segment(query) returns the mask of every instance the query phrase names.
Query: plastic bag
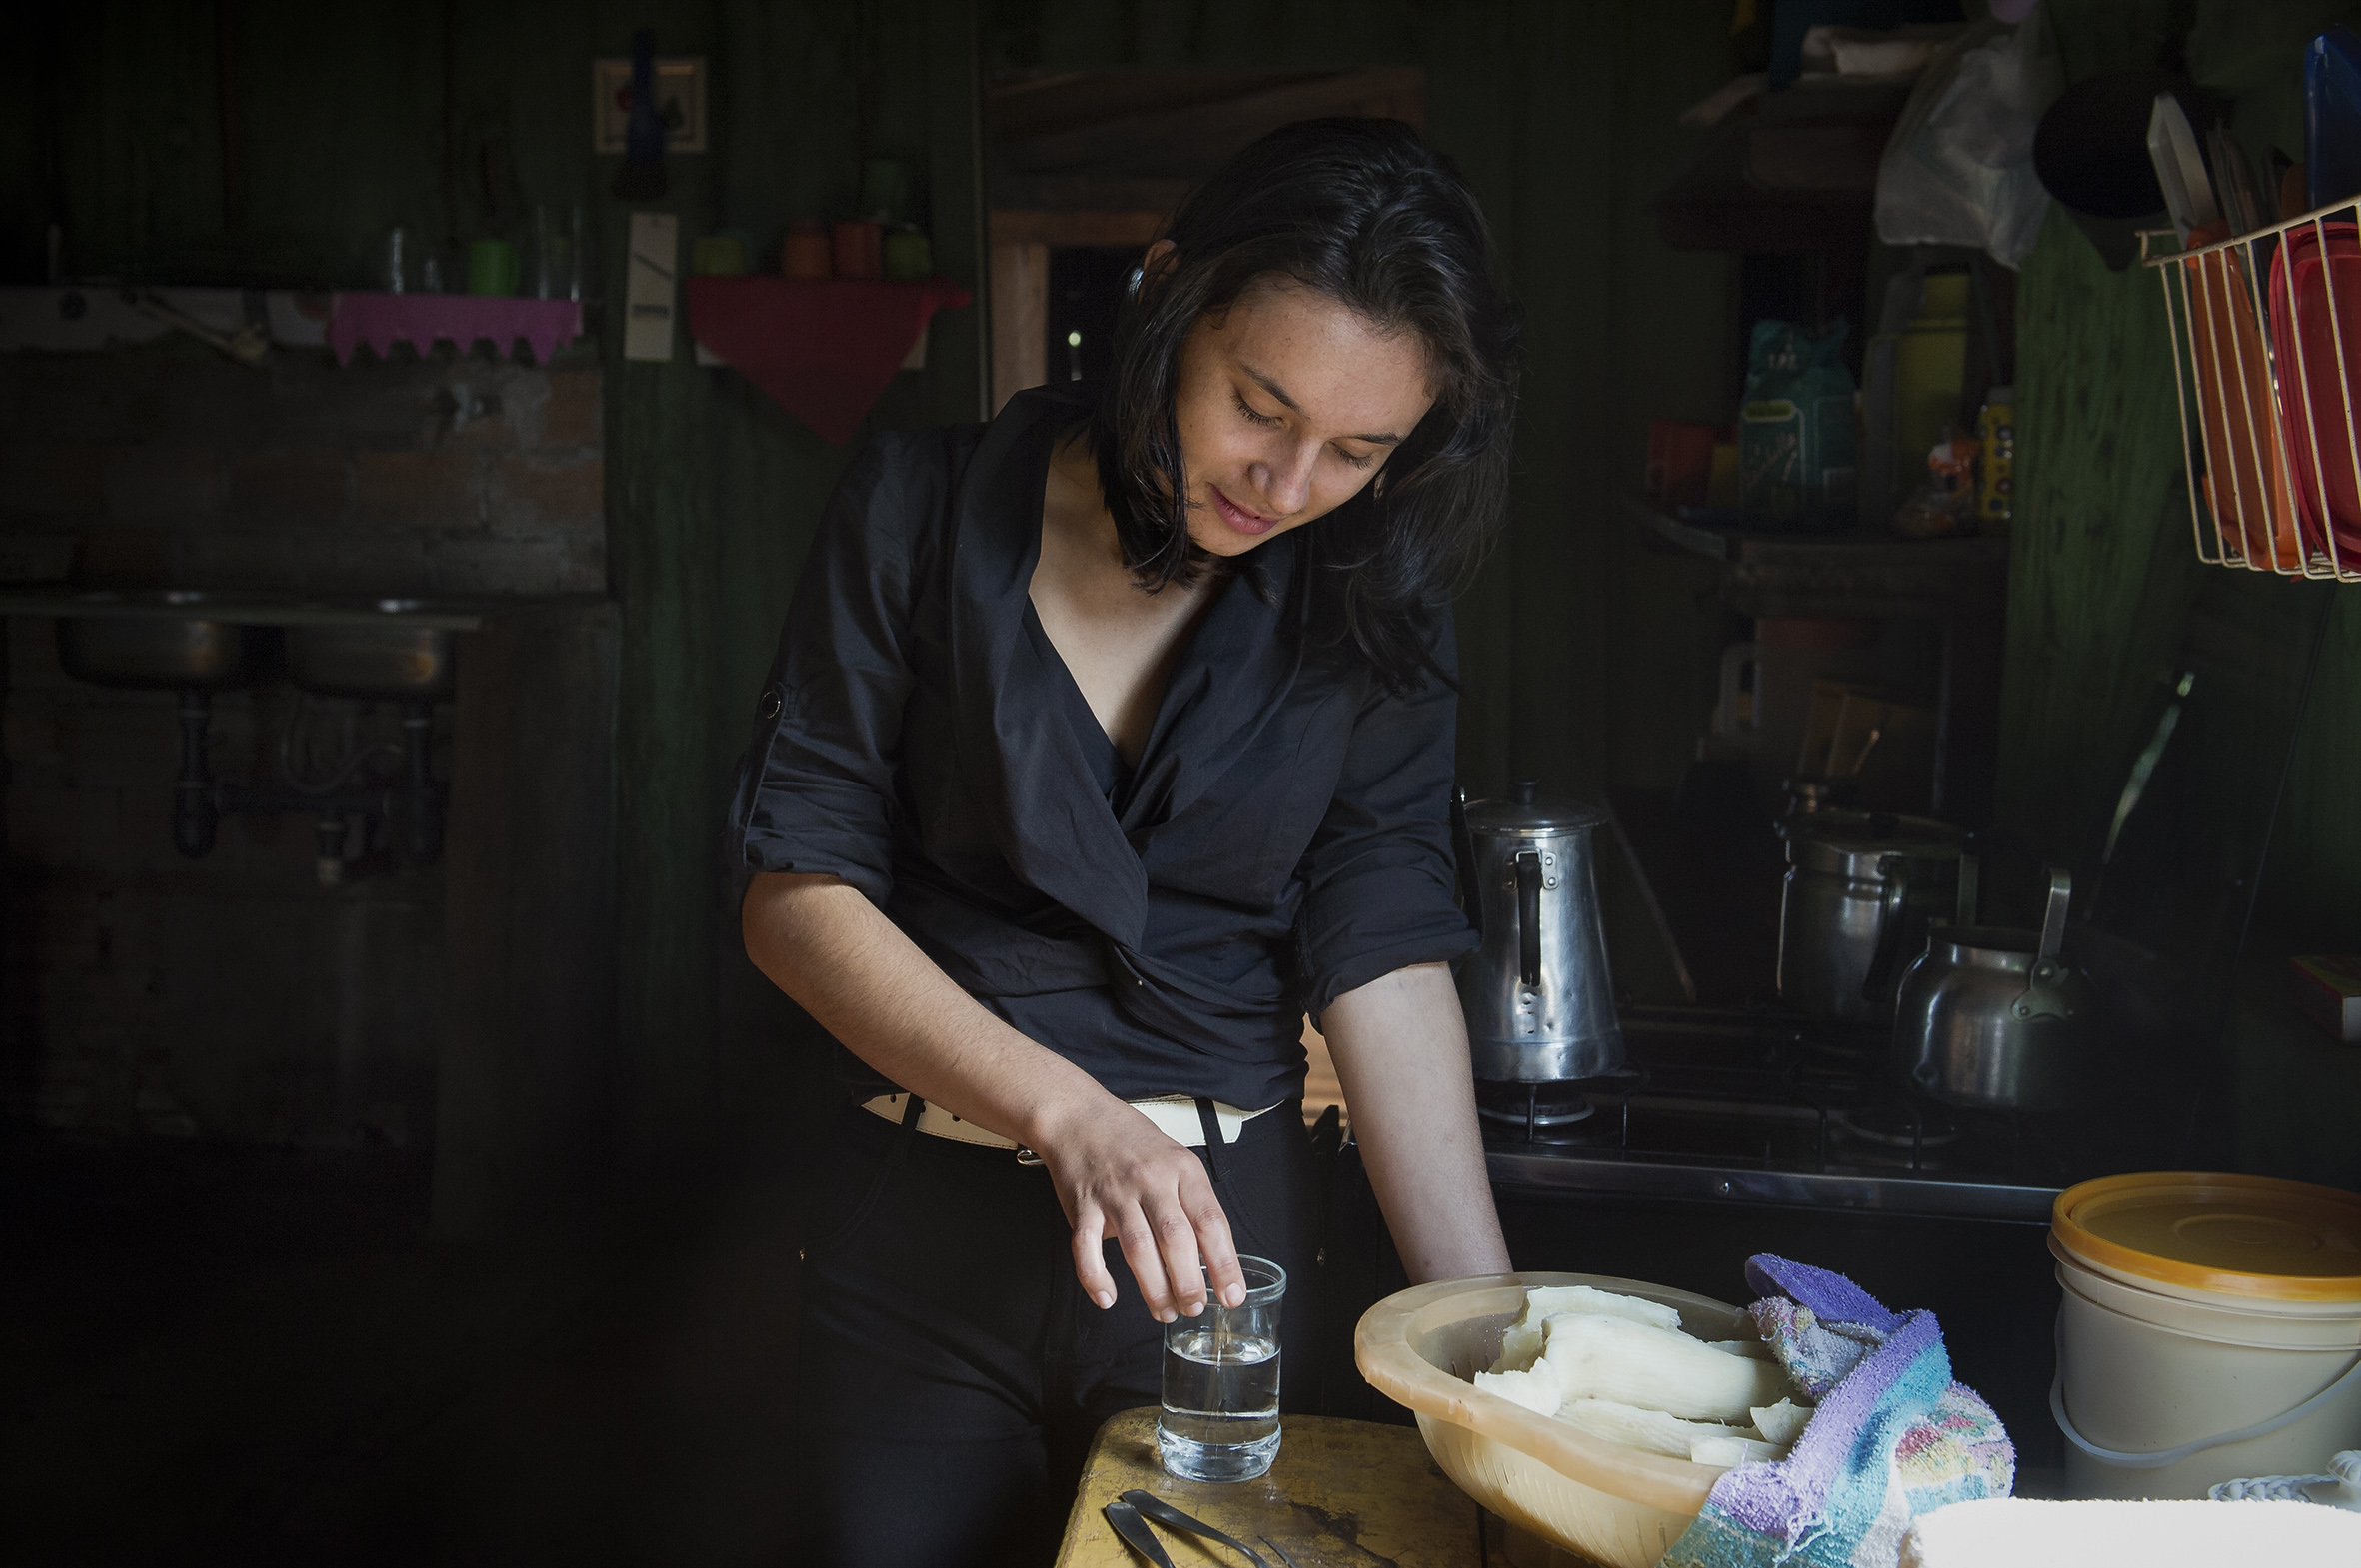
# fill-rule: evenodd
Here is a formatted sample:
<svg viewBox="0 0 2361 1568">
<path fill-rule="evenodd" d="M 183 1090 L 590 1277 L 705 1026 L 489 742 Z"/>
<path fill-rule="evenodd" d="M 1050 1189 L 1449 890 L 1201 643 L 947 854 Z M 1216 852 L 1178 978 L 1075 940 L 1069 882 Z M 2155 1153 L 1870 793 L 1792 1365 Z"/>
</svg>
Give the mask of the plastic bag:
<svg viewBox="0 0 2361 1568">
<path fill-rule="evenodd" d="M 2009 29 L 1990 24 L 1967 33 L 1924 72 L 1905 105 L 1880 162 L 1874 209 L 1879 237 L 1889 245 L 1945 244 L 1980 248 L 2013 271 L 2035 245 L 2049 199 L 2031 162 L 2034 134 L 2042 114 L 2063 88 L 2063 73 L 2055 54 L 2044 48 L 2038 20 Z"/>
<path fill-rule="evenodd" d="M 1853 509 L 1856 498 L 1853 382 L 1840 359 L 1844 323 L 1815 340 L 1794 324 L 1765 320 L 1754 326 L 1740 427 L 1741 507 L 1751 522 L 1830 527 Z"/>
</svg>

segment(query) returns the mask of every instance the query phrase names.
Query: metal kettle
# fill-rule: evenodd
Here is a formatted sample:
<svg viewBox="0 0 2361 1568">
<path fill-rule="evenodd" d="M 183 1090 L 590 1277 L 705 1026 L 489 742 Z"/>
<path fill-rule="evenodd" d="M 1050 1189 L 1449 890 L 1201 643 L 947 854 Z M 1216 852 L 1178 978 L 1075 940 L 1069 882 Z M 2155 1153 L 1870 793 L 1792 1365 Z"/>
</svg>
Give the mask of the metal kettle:
<svg viewBox="0 0 2361 1568">
<path fill-rule="evenodd" d="M 1546 1083 L 1597 1077 L 1622 1066 L 1625 1051 L 1615 1009 L 1594 872 L 1594 831 L 1609 820 L 1604 812 L 1577 803 L 1539 799 L 1537 781 L 1517 781 L 1506 800 L 1458 801 L 1454 808 L 1463 898 L 1483 944 L 1459 969 L 1457 984 L 1467 1022 L 1474 1077 L 1491 1082 Z"/>
<path fill-rule="evenodd" d="M 2072 888 L 2067 871 L 2052 870 L 2041 931 L 1967 925 L 1933 927 L 1927 950 L 1905 975 L 1900 990 L 1893 1062 L 1906 1088 L 1953 1105 L 1992 1109 L 2056 1109 L 2073 1103 L 2088 1091 L 2095 991 L 2061 955 Z"/>
</svg>

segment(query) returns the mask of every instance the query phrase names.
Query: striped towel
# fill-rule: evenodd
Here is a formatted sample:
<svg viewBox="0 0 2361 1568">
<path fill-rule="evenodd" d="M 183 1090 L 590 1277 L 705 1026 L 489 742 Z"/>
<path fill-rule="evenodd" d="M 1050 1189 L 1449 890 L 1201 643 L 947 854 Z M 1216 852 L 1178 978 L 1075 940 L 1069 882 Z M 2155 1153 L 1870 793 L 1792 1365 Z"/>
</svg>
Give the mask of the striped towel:
<svg viewBox="0 0 2361 1568">
<path fill-rule="evenodd" d="M 1662 1560 L 1662 1568 L 1768 1568 L 1772 1565 L 1810 1565 L 1814 1568 L 1893 1568 L 1911 1519 L 1953 1501 L 2008 1495 L 2014 1480 L 2014 1450 L 1993 1410 L 1971 1390 L 1953 1381 L 1938 1325 L 1930 1311 L 1893 1312 L 1841 1275 L 1765 1254 L 1749 1259 L 1746 1277 L 1763 1296 L 1748 1310 L 1795 1383 L 1818 1405 L 1786 1459 L 1739 1465 L 1716 1482 L 1700 1515 Z"/>
</svg>

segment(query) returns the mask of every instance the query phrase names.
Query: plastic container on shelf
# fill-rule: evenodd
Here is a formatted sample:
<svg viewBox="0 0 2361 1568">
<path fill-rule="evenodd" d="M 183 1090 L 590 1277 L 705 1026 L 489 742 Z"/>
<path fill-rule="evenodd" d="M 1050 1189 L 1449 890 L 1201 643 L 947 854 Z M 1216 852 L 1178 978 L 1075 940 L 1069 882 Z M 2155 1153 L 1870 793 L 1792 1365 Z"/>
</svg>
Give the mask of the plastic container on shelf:
<svg viewBox="0 0 2361 1568">
<path fill-rule="evenodd" d="M 2361 561 L 2361 444 L 2356 441 L 2355 416 L 2361 408 L 2361 242 L 2354 222 L 2300 224 L 2289 230 L 2272 258 L 2269 283 L 2271 343 L 2281 383 L 2294 506 L 2305 540 L 2312 551 Z"/>
<path fill-rule="evenodd" d="M 832 241 L 827 225 L 816 219 L 797 219 L 789 224 L 782 245 L 782 273 L 787 278 L 808 281 L 822 281 L 833 277 Z"/>
<path fill-rule="evenodd" d="M 1668 1304 L 1681 1312 L 1682 1329 L 1705 1339 L 1728 1339 L 1752 1331 L 1741 1311 L 1725 1303 L 1663 1286 L 1613 1277 L 1566 1273 L 1525 1272 L 1416 1286 L 1379 1301 L 1364 1314 L 1354 1336 L 1355 1363 L 1373 1387 L 1411 1410 L 1438 1466 L 1471 1497 L 1511 1525 L 1611 1568 L 1652 1568 L 1695 1518 L 1725 1468 L 1676 1459 L 1605 1441 L 1473 1386 L 1471 1375 L 1496 1361 L 1505 1329 L 1521 1315 L 1528 1287 L 1583 1284 Z"/>
<path fill-rule="evenodd" d="M 2067 1440 L 2068 1494 L 2087 1497 L 2201 1497 L 2220 1481 L 2252 1476 L 2311 1473 L 2336 1451 L 2361 1445 L 2361 1196 L 2306 1184 L 2254 1176 L 2168 1172 L 2107 1177 L 2073 1186 L 2057 1198 L 2049 1243 L 2062 1291 L 2052 1412 Z"/>
</svg>

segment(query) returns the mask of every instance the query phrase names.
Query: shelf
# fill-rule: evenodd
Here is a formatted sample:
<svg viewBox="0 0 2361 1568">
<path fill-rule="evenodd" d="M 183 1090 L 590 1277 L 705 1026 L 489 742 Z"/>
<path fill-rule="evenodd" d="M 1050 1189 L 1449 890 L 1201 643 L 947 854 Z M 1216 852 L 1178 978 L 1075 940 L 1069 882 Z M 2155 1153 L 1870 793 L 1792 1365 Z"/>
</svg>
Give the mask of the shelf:
<svg viewBox="0 0 2361 1568">
<path fill-rule="evenodd" d="M 1626 494 L 1621 499 L 1625 511 L 1645 533 L 1720 564 L 1723 596 L 1736 610 L 1757 617 L 1881 618 L 1885 617 L 1998 618 L 2005 598 L 2008 542 L 2002 538 L 1974 537 L 1916 541 L 1873 529 L 1820 533 L 1715 524 L 1686 520 L 1640 497 Z"/>
<path fill-rule="evenodd" d="M 61 585 L 0 591 L 0 617 L 154 619 L 268 626 L 389 626 L 468 632 L 480 631 L 492 617 L 540 610 L 579 608 L 608 602 L 600 595 L 525 596 L 501 598 L 339 595 L 331 597 L 267 591 L 95 590 Z"/>
<path fill-rule="evenodd" d="M 1672 248 L 1745 253 L 1851 253 L 1867 244 L 1878 162 L 1909 90 L 1909 83 L 1874 82 L 1801 86 L 1756 96 L 1716 125 L 1683 168 L 1660 188 L 1653 201 L 1663 242 Z"/>
</svg>

